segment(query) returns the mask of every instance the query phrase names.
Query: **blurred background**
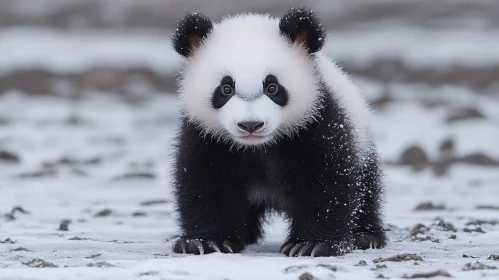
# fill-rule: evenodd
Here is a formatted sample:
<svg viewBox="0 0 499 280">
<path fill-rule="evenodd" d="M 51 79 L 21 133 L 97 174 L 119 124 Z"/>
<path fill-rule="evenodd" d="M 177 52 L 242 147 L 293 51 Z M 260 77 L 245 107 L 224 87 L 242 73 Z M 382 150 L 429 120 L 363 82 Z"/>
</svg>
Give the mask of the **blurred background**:
<svg viewBox="0 0 499 280">
<path fill-rule="evenodd" d="M 387 224 L 392 230 L 392 241 L 411 236 L 404 246 L 411 246 L 410 240 L 424 241 L 433 245 L 448 232 L 422 232 L 423 237 L 409 234 L 416 222 L 432 227 L 437 216 L 454 222 L 458 231 L 471 230 L 461 241 L 465 244 L 477 233 L 466 224 L 471 219 L 497 218 L 499 207 L 499 28 L 499 1 L 464 0 L 460 1 L 404 0 L 318 0 L 314 1 L 282 0 L 212 0 L 0 0 L 0 215 L 0 239 L 14 238 L 57 264 L 79 265 L 85 262 L 84 256 L 99 251 L 103 260 L 138 258 L 129 251 L 138 246 L 142 259 L 171 251 L 169 242 L 157 244 L 178 234 L 175 224 L 169 180 L 171 145 L 178 115 L 175 77 L 180 58 L 170 47 L 170 37 L 177 21 L 188 11 L 200 11 L 217 22 L 225 14 L 245 11 L 266 12 L 279 17 L 292 6 L 304 4 L 315 9 L 327 27 L 329 35 L 324 51 L 345 68 L 373 106 L 373 131 L 386 169 L 387 195 Z M 40 254 L 23 252 L 21 256 L 14 252 L 1 255 L 5 267 L 18 264 L 17 260 Z M 283 227 L 270 231 L 269 240 L 281 240 L 284 233 Z M 483 236 L 499 227 L 493 223 L 484 225 Z M 67 245 L 69 239 L 87 243 L 80 248 Z M 127 248 L 104 246 L 110 243 L 127 244 Z M 47 247 L 39 240 L 40 236 L 52 245 Z M 56 246 L 59 254 L 47 249 Z"/>
<path fill-rule="evenodd" d="M 144 95 L 154 92 L 173 92 L 175 88 L 173 77 L 177 58 L 170 49 L 169 36 L 178 19 L 188 11 L 201 11 L 214 20 L 219 21 L 223 15 L 244 11 L 267 12 L 280 17 L 289 7 L 305 3 L 316 10 L 330 31 L 329 42 L 326 50 L 353 75 L 385 84 L 390 83 L 420 83 L 435 87 L 443 85 L 453 85 L 488 93 L 492 93 L 498 72 L 497 36 L 499 3 L 495 1 L 460 1 L 360 0 L 346 1 L 324 0 L 320 1 L 274 0 L 239 1 L 223 0 L 206 1 L 190 0 L 1 0 L 0 7 L 0 92 L 16 90 L 32 95 L 50 94 L 59 95 L 66 91 L 58 86 L 66 81 L 77 91 L 94 91 L 129 93 L 136 84 L 147 85 L 149 90 L 138 90 Z"/>
</svg>

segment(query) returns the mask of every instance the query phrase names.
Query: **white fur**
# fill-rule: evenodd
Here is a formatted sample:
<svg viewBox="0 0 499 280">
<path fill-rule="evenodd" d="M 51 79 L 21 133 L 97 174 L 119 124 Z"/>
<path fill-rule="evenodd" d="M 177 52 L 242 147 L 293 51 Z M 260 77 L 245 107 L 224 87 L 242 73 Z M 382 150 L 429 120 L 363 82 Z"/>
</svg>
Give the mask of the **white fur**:
<svg viewBox="0 0 499 280">
<path fill-rule="evenodd" d="M 330 92 L 345 110 L 356 131 L 359 150 L 363 152 L 369 143 L 368 127 L 369 109 L 364 99 L 345 73 L 322 53 L 316 53 L 315 60 L 310 57 L 302 46 L 290 44 L 279 32 L 279 20 L 265 15 L 250 15 L 232 16 L 217 24 L 202 46 L 189 58 L 184 68 L 180 85 L 180 93 L 190 120 L 201 126 L 207 134 L 215 135 L 223 140 L 232 141 L 240 145 L 256 145 L 266 143 L 273 143 L 285 134 L 290 135 L 314 119 L 317 109 L 317 101 L 320 97 L 315 68 L 319 71 Z M 263 81 L 268 74 L 273 74 L 288 91 L 289 101 L 287 106 L 281 107 L 273 102 L 270 98 L 263 94 Z M 214 109 L 211 104 L 213 92 L 224 76 L 230 76 L 235 80 L 236 94 L 219 110 Z M 265 137 L 260 140 L 246 140 L 239 138 L 248 134 L 238 128 L 237 123 L 243 121 L 264 121 L 266 126 L 256 134 Z"/>
<path fill-rule="evenodd" d="M 331 59 L 322 53 L 320 52 L 316 54 L 316 62 L 323 79 L 335 99 L 340 102 L 353 126 L 357 137 L 356 142 L 358 149 L 362 152 L 366 150 L 370 144 L 369 125 L 370 111 L 367 103 L 358 89 L 350 79 L 347 74 L 342 71 Z"/>
<path fill-rule="evenodd" d="M 223 138 L 229 138 L 244 145 L 260 144 L 264 142 L 271 143 L 284 134 L 291 134 L 312 119 L 316 110 L 317 94 L 317 85 L 313 75 L 314 63 L 301 46 L 293 46 L 280 35 L 278 24 L 280 20 L 264 15 L 240 15 L 224 19 L 220 24 L 215 24 L 212 32 L 201 47 L 194 52 L 185 65 L 180 86 L 180 92 L 190 119 L 198 124 L 206 131 Z M 236 95 L 218 111 L 211 106 L 211 99 L 214 91 L 224 76 L 231 76 L 236 82 Z M 270 98 L 263 94 L 263 82 L 268 74 L 273 74 L 286 89 L 289 97 L 288 105 L 282 108 L 273 102 Z M 262 121 L 266 123 L 261 135 L 269 136 L 263 141 L 238 141 L 245 134 L 237 128 L 237 121 Z"/>
</svg>

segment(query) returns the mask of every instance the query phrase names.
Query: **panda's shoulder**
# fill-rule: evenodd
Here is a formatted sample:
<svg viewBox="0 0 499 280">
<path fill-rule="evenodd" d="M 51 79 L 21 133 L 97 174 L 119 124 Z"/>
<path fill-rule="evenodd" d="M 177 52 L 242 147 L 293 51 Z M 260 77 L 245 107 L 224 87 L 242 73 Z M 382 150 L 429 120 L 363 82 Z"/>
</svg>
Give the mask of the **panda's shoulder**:
<svg viewBox="0 0 499 280">
<path fill-rule="evenodd" d="M 368 145 L 370 141 L 370 135 L 369 131 L 370 123 L 370 107 L 361 92 L 350 78 L 347 73 L 344 72 L 341 67 L 334 62 L 322 52 L 315 53 L 316 66 L 321 79 L 326 87 L 328 92 L 340 105 L 344 109 L 346 116 L 352 124 L 356 132 L 357 140 L 362 148 Z"/>
</svg>

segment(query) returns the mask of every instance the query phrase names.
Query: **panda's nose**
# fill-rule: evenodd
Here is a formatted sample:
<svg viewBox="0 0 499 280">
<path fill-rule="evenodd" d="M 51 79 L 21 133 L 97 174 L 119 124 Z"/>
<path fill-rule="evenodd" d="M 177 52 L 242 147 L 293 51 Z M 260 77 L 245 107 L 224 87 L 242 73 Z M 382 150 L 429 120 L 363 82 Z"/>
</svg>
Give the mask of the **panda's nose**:
<svg viewBox="0 0 499 280">
<path fill-rule="evenodd" d="M 238 127 L 243 130 L 251 133 L 259 130 L 264 127 L 264 122 L 252 121 L 244 121 L 246 122 L 241 122 L 237 123 Z"/>
</svg>

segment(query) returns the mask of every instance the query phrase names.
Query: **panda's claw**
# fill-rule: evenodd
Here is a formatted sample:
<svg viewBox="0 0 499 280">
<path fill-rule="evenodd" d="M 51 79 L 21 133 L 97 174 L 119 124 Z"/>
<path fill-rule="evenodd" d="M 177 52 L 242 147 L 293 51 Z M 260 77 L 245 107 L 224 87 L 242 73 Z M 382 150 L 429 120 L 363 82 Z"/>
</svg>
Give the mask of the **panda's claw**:
<svg viewBox="0 0 499 280">
<path fill-rule="evenodd" d="M 282 246 L 281 253 L 287 256 L 292 257 L 308 256 L 315 257 L 321 257 L 336 256 L 343 255 L 349 252 L 353 249 L 353 244 L 352 240 L 347 239 L 341 240 L 323 240 L 305 241 L 287 242 Z"/>
<path fill-rule="evenodd" d="M 287 251 L 295 244 L 291 243 L 289 243 L 284 245 L 283 245 L 280 250 L 280 253 L 285 254 L 287 253 L 285 252 L 289 252 Z"/>
<path fill-rule="evenodd" d="M 220 253 L 239 253 L 243 251 L 245 247 L 244 242 L 237 240 L 231 240 L 199 239 L 179 238 L 176 242 L 173 247 L 173 252 L 177 253 L 188 254 L 201 255 L 213 253 L 217 252 Z"/>
<path fill-rule="evenodd" d="M 233 250 L 230 245 L 227 241 L 224 241 L 222 244 L 223 247 L 231 253 L 234 253 Z"/>
<path fill-rule="evenodd" d="M 200 240 L 196 239 L 195 242 L 196 245 L 199 251 L 200 256 L 201 255 L 204 255 L 205 252 L 204 249 L 202 242 Z"/>
<path fill-rule="evenodd" d="M 315 256 L 317 252 L 320 248 L 320 245 L 318 244 L 316 245 L 315 245 L 311 252 L 310 256 L 312 257 L 316 257 Z"/>
<path fill-rule="evenodd" d="M 208 246 L 209 246 L 214 250 L 219 253 L 222 253 L 220 249 L 217 244 L 213 241 L 208 241 L 207 244 L 208 242 Z"/>
<path fill-rule="evenodd" d="M 311 250 L 312 248 L 312 251 L 315 246 L 313 244 L 309 243 L 301 247 L 299 251 L 298 252 L 297 256 L 300 257 L 303 255 L 307 255 L 308 254 L 307 252 Z"/>
<path fill-rule="evenodd" d="M 300 243 L 298 244 L 297 244 L 291 248 L 290 253 L 289 251 L 289 256 L 291 257 L 295 255 L 295 253 L 304 245 Z"/>
<path fill-rule="evenodd" d="M 187 252 L 186 246 L 185 242 L 183 242 L 179 245 L 181 246 L 182 253 L 186 254 Z"/>
<path fill-rule="evenodd" d="M 374 249 L 383 248 L 386 244 L 386 238 L 383 232 L 379 233 L 358 233 L 354 235 L 354 247 L 357 249 L 365 250 L 370 249 Z"/>
</svg>

